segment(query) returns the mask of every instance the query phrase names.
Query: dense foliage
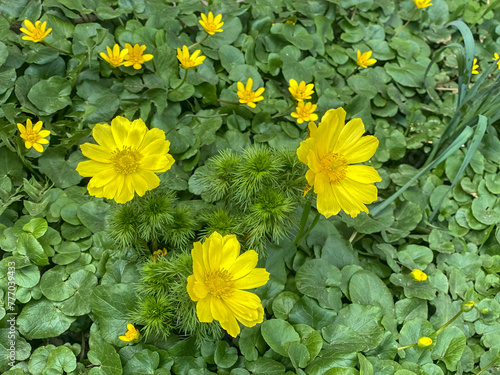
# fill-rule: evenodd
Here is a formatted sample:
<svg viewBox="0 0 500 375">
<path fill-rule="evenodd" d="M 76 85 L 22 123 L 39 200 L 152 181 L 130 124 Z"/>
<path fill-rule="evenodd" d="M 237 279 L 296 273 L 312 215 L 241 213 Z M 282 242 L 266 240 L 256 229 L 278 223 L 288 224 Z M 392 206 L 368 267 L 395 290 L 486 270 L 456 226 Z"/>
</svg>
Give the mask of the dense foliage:
<svg viewBox="0 0 500 375">
<path fill-rule="evenodd" d="M 0 372 L 11 375 L 32 374 L 265 374 L 426 375 L 498 373 L 500 345 L 500 191 L 499 86 L 500 2 L 493 0 L 433 0 L 431 6 L 419 8 L 413 0 L 244 0 L 181 0 L 0 0 L 0 207 Z M 361 118 L 366 130 L 380 141 L 376 154 L 365 164 L 374 167 L 380 176 L 377 201 L 368 206 L 370 214 L 319 216 L 314 188 L 304 197 L 306 166 L 297 159 L 297 148 L 307 138 L 314 115 L 298 122 L 304 109 L 316 113 L 318 123 L 328 110 L 344 107 L 348 119 Z M 200 323 L 185 287 L 192 272 L 192 243 L 204 241 L 213 233 L 236 235 L 243 249 L 259 252 L 259 266 L 271 274 L 268 283 L 254 290 L 265 310 L 262 324 L 244 326 L 236 339 L 225 333 L 218 322 Z M 118 116 L 143 120 L 148 128 L 163 131 L 175 163 L 159 175 L 160 186 L 124 204 L 88 194 L 89 179 L 78 174 L 76 165 L 87 160 L 79 146 L 96 142 L 92 132 L 96 124 L 109 123 Z M 315 84 L 308 109 L 300 108 L 289 90 L 291 80 Z M 208 12 L 222 15 L 222 31 L 205 32 Z M 140 64 L 114 50 L 114 46 L 149 55 Z M 11 330 L 15 330 L 15 362 L 11 357 Z M 31 135 L 40 120 L 44 126 Z M 194 45 L 186 56 L 181 49 Z"/>
</svg>

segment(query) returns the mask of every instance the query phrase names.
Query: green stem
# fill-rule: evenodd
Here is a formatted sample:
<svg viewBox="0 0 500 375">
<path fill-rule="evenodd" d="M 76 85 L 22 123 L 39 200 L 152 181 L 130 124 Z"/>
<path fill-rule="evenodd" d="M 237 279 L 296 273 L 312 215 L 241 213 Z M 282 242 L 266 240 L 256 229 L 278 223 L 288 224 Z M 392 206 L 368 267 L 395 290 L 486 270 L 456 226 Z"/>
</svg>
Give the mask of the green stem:
<svg viewBox="0 0 500 375">
<path fill-rule="evenodd" d="M 436 332 L 436 335 L 438 335 L 447 327 L 454 321 L 462 314 L 462 310 L 459 311 L 459 312 L 446 323 Z"/>
<path fill-rule="evenodd" d="M 66 54 L 71 54 L 71 51 L 70 51 L 63 49 L 60 48 L 50 44 L 48 42 L 44 41 L 43 42 L 46 46 L 54 49 Z"/>
<path fill-rule="evenodd" d="M 169 94 L 176 91 L 178 89 L 186 82 L 188 71 L 189 70 L 185 69 L 185 73 L 183 78 L 181 82 L 178 86 L 174 88 L 170 91 L 167 93 Z"/>
<path fill-rule="evenodd" d="M 349 74 L 344 79 L 346 80 L 355 73 L 359 70 L 359 66 L 355 66 L 357 67 Z"/>
<path fill-rule="evenodd" d="M 276 114 L 271 117 L 272 119 L 283 115 L 286 113 L 295 106 L 295 104 L 294 102 L 291 106 L 284 110 Z"/>
<path fill-rule="evenodd" d="M 233 102 L 220 99 L 217 99 L 217 101 L 223 103 L 236 105 L 240 105 L 242 103 L 237 102 Z"/>
<path fill-rule="evenodd" d="M 195 43 L 188 47 L 188 50 L 195 46 L 200 44 L 204 42 L 204 41 L 208 39 L 209 35 L 208 33 L 203 39 L 198 42 Z"/>
<path fill-rule="evenodd" d="M 297 243 L 298 244 L 308 219 L 309 213 L 311 209 L 311 204 L 309 200 L 307 200 L 303 208 L 303 211 L 300 223 L 299 230 L 297 233 L 294 243 L 297 247 Z"/>
<path fill-rule="evenodd" d="M 475 375 L 479 375 L 481 374 L 496 363 L 497 362 L 499 358 L 498 357 L 496 358 L 492 361 L 485 367 L 479 372 Z"/>
<path fill-rule="evenodd" d="M 406 27 L 413 18 L 418 10 L 418 9 L 419 8 L 415 9 L 413 13 L 412 13 L 410 17 L 407 21 L 402 27 L 403 28 L 399 29 L 393 37 L 394 39 L 405 27 L 406 29 Z"/>
<path fill-rule="evenodd" d="M 406 345 L 408 346 L 398 347 L 397 350 L 402 350 L 417 346 L 419 344 L 417 343 L 413 343 L 415 344 Z"/>
<path fill-rule="evenodd" d="M 352 234 L 349 240 L 350 243 L 352 243 L 354 239 L 358 233 L 358 232 L 356 229 Z"/>
<path fill-rule="evenodd" d="M 319 219 L 321 215 L 318 211 L 311 225 L 308 229 L 306 233 L 304 234 L 303 238 L 306 238 L 315 226 L 319 220 Z M 300 243 L 300 238 L 299 241 Z"/>
</svg>

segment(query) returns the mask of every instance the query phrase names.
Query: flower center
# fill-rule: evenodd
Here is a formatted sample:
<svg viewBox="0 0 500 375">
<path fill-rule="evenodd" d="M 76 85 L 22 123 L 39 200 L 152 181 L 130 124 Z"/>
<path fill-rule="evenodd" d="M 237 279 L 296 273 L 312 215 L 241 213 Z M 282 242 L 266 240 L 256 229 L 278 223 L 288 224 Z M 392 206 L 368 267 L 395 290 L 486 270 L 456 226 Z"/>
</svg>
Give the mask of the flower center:
<svg viewBox="0 0 500 375">
<path fill-rule="evenodd" d="M 217 29 L 217 27 L 215 23 L 207 23 L 206 26 L 205 26 L 208 32 L 213 32 L 215 33 Z"/>
<path fill-rule="evenodd" d="M 234 276 L 224 269 L 220 269 L 212 271 L 205 273 L 205 283 L 210 292 L 214 297 L 221 298 L 227 298 L 231 296 L 233 289 L 234 282 L 233 277 Z"/>
<path fill-rule="evenodd" d="M 118 174 L 130 174 L 136 172 L 139 166 L 139 162 L 141 158 L 141 154 L 136 150 L 132 150 L 130 146 L 126 146 L 123 150 L 115 150 L 112 154 L 111 163 L 115 169 Z"/>
<path fill-rule="evenodd" d="M 251 91 L 244 91 L 242 94 L 243 97 L 241 99 L 245 100 L 249 102 L 254 102 L 255 100 L 255 92 L 250 90 Z"/>
<path fill-rule="evenodd" d="M 144 61 L 142 57 L 142 53 L 140 52 L 129 52 L 129 61 L 130 61 L 135 64 L 137 63 L 142 64 L 144 63 Z"/>
<path fill-rule="evenodd" d="M 39 138 L 39 133 L 32 130 L 26 130 L 26 131 L 24 134 L 25 138 L 24 139 L 29 142 L 33 143 L 37 143 L 40 137 Z"/>
<path fill-rule="evenodd" d="M 340 181 L 346 177 L 347 162 L 343 155 L 336 153 L 328 152 L 321 160 L 321 165 L 324 173 L 328 178 L 331 183 L 336 183 Z"/>
</svg>

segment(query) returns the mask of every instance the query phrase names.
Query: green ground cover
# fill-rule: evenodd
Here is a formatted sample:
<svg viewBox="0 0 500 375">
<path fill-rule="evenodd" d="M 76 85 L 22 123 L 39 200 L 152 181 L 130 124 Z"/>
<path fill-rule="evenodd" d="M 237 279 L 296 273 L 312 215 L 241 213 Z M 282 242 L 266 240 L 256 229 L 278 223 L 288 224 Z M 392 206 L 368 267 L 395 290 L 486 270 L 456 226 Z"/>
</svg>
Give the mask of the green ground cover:
<svg viewBox="0 0 500 375">
<path fill-rule="evenodd" d="M 75 374 L 272 374 L 389 375 L 500 374 L 500 204 L 500 140 L 497 132 L 500 116 L 500 0 L 375 0 L 172 1 L 168 0 L 0 0 L 0 264 L 0 372 L 10 375 Z M 348 132 L 331 135 L 343 125 L 340 108 L 345 109 Z M 298 101 L 302 81 L 313 92 Z"/>
</svg>

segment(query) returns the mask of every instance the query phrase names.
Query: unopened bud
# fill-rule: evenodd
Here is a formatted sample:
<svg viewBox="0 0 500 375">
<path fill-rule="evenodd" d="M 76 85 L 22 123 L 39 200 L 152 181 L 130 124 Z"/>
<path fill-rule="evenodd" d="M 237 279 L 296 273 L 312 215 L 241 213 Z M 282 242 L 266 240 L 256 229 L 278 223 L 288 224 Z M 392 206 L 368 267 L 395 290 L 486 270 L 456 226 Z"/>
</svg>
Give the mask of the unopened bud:
<svg viewBox="0 0 500 375">
<path fill-rule="evenodd" d="M 418 346 L 422 348 L 430 346 L 433 342 L 431 338 L 429 337 L 420 337 L 418 340 Z"/>
<path fill-rule="evenodd" d="M 471 311 L 474 306 L 474 301 L 465 302 L 464 300 L 461 305 L 461 311 L 463 312 L 467 312 Z"/>
<path fill-rule="evenodd" d="M 410 274 L 410 276 L 413 280 L 418 281 L 424 281 L 427 279 L 427 275 L 422 271 L 419 269 L 414 269 Z"/>
</svg>

